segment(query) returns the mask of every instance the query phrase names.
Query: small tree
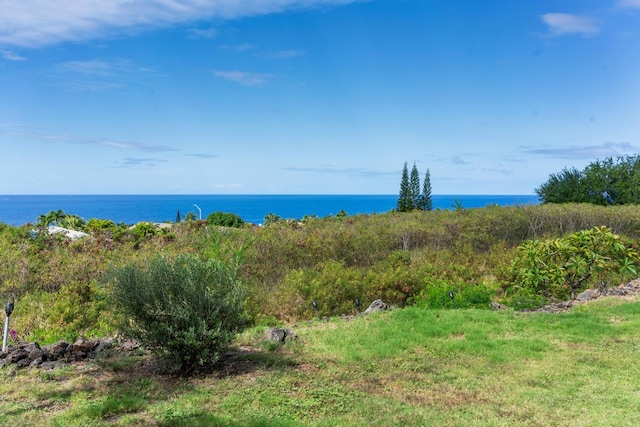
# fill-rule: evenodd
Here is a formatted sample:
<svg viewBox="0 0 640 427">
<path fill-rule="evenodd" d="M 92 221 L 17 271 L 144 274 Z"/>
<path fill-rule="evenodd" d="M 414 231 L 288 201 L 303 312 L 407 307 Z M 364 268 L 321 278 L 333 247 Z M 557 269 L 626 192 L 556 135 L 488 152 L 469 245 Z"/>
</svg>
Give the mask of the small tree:
<svg viewBox="0 0 640 427">
<path fill-rule="evenodd" d="M 399 196 L 397 204 L 397 211 L 402 212 L 408 212 L 413 209 L 411 193 L 411 189 L 409 179 L 409 174 L 407 164 L 405 161 L 404 167 L 402 173 Z"/>
<path fill-rule="evenodd" d="M 411 199 L 412 209 L 421 209 L 421 205 L 420 180 L 418 170 L 414 162 L 411 172 L 410 177 L 410 195 Z"/>
<path fill-rule="evenodd" d="M 169 367 L 188 375 L 198 367 L 215 362 L 223 355 L 234 336 L 243 326 L 242 306 L 246 291 L 237 278 L 238 262 L 224 262 L 216 259 L 202 260 L 192 255 L 182 255 L 173 260 L 161 257 L 152 258 L 146 266 L 131 264 L 112 271 L 110 275 L 110 298 L 117 312 L 121 314 L 120 327 L 125 334 L 137 339 L 168 363 Z"/>
<path fill-rule="evenodd" d="M 282 219 L 279 215 L 272 213 L 268 213 L 264 218 L 264 226 L 268 225 L 275 224 L 281 221 Z"/>
<path fill-rule="evenodd" d="M 420 209 L 427 211 L 431 211 L 433 208 L 432 196 L 432 192 L 430 178 L 430 173 L 429 169 L 427 169 L 424 180 L 423 185 L 422 192 L 420 200 L 421 202 Z"/>
<path fill-rule="evenodd" d="M 174 222 L 179 223 L 181 222 L 181 217 L 180 210 L 178 210 L 176 216 L 176 221 Z"/>
</svg>

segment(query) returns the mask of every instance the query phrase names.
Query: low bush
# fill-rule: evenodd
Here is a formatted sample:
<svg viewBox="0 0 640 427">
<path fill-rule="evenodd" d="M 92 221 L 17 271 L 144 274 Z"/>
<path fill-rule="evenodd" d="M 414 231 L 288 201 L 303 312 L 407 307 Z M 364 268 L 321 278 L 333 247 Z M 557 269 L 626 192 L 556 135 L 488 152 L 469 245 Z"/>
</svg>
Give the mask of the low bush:
<svg viewBox="0 0 640 427">
<path fill-rule="evenodd" d="M 492 298 L 495 294 L 495 290 L 491 289 L 487 286 L 483 285 L 460 283 L 452 284 L 442 280 L 437 280 L 429 284 L 420 292 L 415 301 L 417 306 L 425 308 L 435 309 L 452 308 L 470 308 L 491 309 Z"/>
</svg>

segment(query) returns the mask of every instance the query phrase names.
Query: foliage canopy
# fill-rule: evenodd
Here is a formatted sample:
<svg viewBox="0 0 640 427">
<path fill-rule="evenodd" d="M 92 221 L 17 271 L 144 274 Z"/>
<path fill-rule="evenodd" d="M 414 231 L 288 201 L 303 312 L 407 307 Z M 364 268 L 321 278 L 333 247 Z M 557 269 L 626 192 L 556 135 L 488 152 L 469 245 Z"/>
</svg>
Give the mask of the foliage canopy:
<svg viewBox="0 0 640 427">
<path fill-rule="evenodd" d="M 589 203 L 599 205 L 615 205 L 636 204 L 640 203 L 640 154 L 613 159 L 611 157 L 593 162 L 580 171 L 575 168 L 565 168 L 559 173 L 551 174 L 547 182 L 534 190 L 543 203 Z"/>
</svg>

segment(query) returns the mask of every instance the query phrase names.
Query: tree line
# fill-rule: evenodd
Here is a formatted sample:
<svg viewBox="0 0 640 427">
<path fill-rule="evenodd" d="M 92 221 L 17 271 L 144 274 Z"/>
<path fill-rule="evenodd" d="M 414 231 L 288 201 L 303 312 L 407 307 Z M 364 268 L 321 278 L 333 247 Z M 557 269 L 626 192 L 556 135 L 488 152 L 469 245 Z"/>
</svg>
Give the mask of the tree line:
<svg viewBox="0 0 640 427">
<path fill-rule="evenodd" d="M 420 210 L 429 211 L 433 209 L 432 198 L 432 192 L 430 178 L 430 172 L 427 168 L 424 179 L 421 187 L 419 171 L 414 163 L 410 174 L 408 170 L 407 162 L 405 162 L 402 174 L 399 196 L 396 210 L 399 212 L 409 212 L 415 210 Z"/>
<path fill-rule="evenodd" d="M 636 155 L 614 158 L 610 157 L 592 162 L 582 170 L 574 168 L 565 168 L 560 172 L 551 175 L 547 181 L 535 190 L 542 203 L 589 203 L 599 205 L 615 205 L 636 204 L 640 203 L 640 155 Z"/>
</svg>

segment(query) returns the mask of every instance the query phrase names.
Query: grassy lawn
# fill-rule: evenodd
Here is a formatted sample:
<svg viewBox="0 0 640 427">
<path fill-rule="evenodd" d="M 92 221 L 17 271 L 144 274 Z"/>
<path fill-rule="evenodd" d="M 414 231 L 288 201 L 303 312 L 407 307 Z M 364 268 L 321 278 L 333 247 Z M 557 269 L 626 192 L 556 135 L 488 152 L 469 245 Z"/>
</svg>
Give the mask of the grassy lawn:
<svg viewBox="0 0 640 427">
<path fill-rule="evenodd" d="M 261 330 L 248 331 L 238 338 L 238 351 L 213 373 L 188 379 L 155 374 L 153 364 L 145 354 L 99 360 L 54 371 L 0 369 L 0 425 L 102 426 L 107 425 L 138 426 L 375 426 L 640 426 L 640 304 L 635 300 L 603 298 L 563 314 L 526 314 L 503 311 L 402 309 L 347 321 L 307 322 L 293 327 L 300 339 L 279 349 L 261 342 Z"/>
</svg>

